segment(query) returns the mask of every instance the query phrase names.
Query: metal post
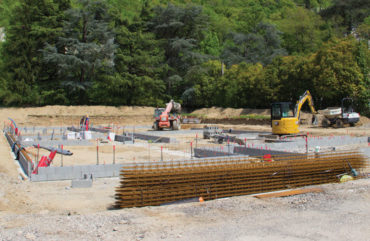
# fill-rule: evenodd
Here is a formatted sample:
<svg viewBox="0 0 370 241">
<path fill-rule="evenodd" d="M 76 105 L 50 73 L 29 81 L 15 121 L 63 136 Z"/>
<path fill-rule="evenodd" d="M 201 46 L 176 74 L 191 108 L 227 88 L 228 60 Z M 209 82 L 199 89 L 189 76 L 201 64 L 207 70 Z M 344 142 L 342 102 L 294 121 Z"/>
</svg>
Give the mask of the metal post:
<svg viewBox="0 0 370 241">
<path fill-rule="evenodd" d="M 161 161 L 163 161 L 163 146 L 161 146 Z"/>
<path fill-rule="evenodd" d="M 197 132 L 196 134 L 196 143 L 195 148 L 197 148 L 198 134 Z"/>
<path fill-rule="evenodd" d="M 96 145 L 97 155 L 96 154 L 97 158 L 97 164 L 95 165 L 99 165 L 99 153 L 98 155 L 99 151 L 98 139 L 96 139 L 96 143 L 97 147 Z"/>
<path fill-rule="evenodd" d="M 308 131 L 305 137 L 306 150 L 306 154 L 308 154 L 308 141 L 309 133 Z"/>
<path fill-rule="evenodd" d="M 151 141 L 149 139 L 148 144 L 148 148 L 149 158 L 149 162 L 150 160 L 150 145 Z"/>
<path fill-rule="evenodd" d="M 31 175 L 31 163 L 27 161 L 27 169 L 28 173 L 27 174 L 30 179 Z"/>
<path fill-rule="evenodd" d="M 191 160 L 193 157 L 193 153 L 192 142 L 190 142 L 191 156 Z"/>
<path fill-rule="evenodd" d="M 115 145 L 113 145 L 113 164 L 115 164 L 115 149 L 116 149 Z"/>
<path fill-rule="evenodd" d="M 40 144 L 37 145 L 37 149 L 36 162 L 36 168 L 38 166 L 39 154 Z"/>
<path fill-rule="evenodd" d="M 228 152 L 228 157 L 230 154 L 230 146 L 229 139 L 227 140 Z"/>
<path fill-rule="evenodd" d="M 61 154 L 61 165 L 63 168 L 63 154 Z M 61 149 L 63 153 L 63 144 L 61 144 Z"/>
</svg>

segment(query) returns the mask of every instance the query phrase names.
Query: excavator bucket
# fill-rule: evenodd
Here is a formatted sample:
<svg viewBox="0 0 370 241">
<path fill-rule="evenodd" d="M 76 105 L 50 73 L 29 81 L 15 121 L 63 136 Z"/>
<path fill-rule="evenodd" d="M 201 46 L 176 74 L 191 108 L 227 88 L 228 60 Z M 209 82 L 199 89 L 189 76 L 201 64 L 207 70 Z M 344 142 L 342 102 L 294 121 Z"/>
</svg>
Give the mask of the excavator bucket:
<svg viewBox="0 0 370 241">
<path fill-rule="evenodd" d="M 313 115 L 312 118 L 312 125 L 313 125 L 317 126 L 318 124 L 318 117 L 315 115 Z"/>
</svg>

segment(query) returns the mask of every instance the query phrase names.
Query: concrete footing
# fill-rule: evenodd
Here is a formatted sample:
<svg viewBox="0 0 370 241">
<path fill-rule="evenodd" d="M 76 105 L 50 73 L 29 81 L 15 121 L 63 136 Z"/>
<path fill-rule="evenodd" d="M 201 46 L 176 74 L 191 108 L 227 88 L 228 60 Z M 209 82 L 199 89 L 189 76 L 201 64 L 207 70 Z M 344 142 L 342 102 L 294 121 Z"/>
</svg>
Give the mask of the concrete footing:
<svg viewBox="0 0 370 241">
<path fill-rule="evenodd" d="M 82 179 L 72 180 L 71 185 L 72 188 L 88 188 L 92 187 L 93 180 L 90 178 L 86 179 Z"/>
</svg>

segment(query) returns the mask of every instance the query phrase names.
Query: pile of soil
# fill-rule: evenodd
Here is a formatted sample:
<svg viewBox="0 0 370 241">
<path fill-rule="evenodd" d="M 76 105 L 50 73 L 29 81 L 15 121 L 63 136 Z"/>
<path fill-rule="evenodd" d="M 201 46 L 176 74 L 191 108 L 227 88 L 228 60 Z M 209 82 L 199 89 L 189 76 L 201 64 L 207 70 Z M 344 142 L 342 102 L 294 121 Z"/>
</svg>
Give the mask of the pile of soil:
<svg viewBox="0 0 370 241">
<path fill-rule="evenodd" d="M 368 118 L 365 116 L 360 116 L 360 120 L 358 124 L 362 125 L 366 125 L 370 124 L 370 118 Z"/>
<path fill-rule="evenodd" d="M 85 115 L 89 115 L 91 123 L 97 124 L 106 123 L 122 123 L 126 124 L 145 123 L 151 123 L 155 107 L 127 106 L 116 107 L 108 106 L 57 106 L 32 107 L 30 108 L 4 108 L 0 109 L 0 116 L 3 121 L 6 121 L 8 117 L 14 119 L 16 123 L 27 125 L 65 125 L 78 124 L 81 117 Z"/>
<path fill-rule="evenodd" d="M 208 119 L 222 119 L 241 116 L 242 115 L 261 115 L 270 116 L 270 109 L 260 109 L 240 108 L 238 109 L 230 108 L 212 107 L 210 108 L 205 108 L 199 109 L 191 113 L 192 114 L 198 115 Z"/>
</svg>

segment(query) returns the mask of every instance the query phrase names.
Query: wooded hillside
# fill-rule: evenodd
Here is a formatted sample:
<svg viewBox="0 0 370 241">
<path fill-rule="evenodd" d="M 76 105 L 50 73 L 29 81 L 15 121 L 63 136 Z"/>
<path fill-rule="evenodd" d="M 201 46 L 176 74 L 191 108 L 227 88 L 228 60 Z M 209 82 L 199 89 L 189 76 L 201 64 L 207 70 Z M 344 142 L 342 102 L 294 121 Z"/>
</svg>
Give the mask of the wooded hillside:
<svg viewBox="0 0 370 241">
<path fill-rule="evenodd" d="M 176 0 L 172 1 L 156 0 L 151 1 L 109 0 L 104 1 L 82 0 L 1 0 L 0 5 L 0 26 L 4 29 L 5 39 L 0 45 L 0 104 L 7 106 L 36 106 L 49 104 L 80 105 L 85 104 L 162 106 L 172 98 L 190 108 L 207 107 L 266 108 L 274 101 L 295 101 L 307 88 L 312 93 L 317 108 L 339 105 L 342 97 L 353 97 L 358 109 L 362 114 L 369 114 L 370 86 L 369 68 L 370 64 L 369 38 L 370 32 L 370 2 L 365 0 L 238 0 L 231 1 L 215 0 Z"/>
</svg>

